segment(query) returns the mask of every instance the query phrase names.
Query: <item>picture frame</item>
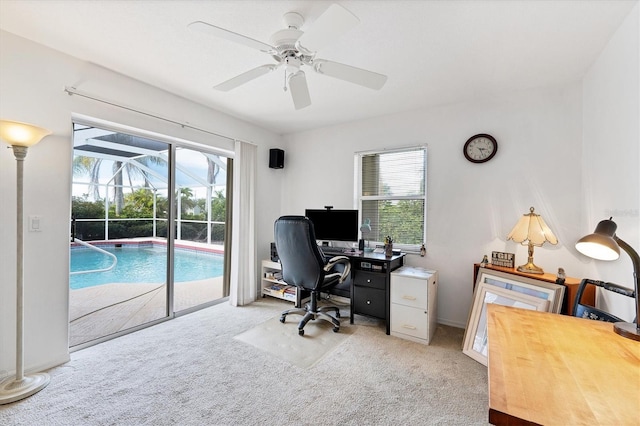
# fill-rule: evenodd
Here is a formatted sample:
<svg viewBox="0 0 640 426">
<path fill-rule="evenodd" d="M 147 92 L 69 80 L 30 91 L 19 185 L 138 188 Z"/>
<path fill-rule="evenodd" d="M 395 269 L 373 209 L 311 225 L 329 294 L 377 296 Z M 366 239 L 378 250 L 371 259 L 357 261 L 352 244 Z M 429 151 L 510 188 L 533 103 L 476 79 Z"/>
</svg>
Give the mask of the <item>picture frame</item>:
<svg viewBox="0 0 640 426">
<path fill-rule="evenodd" d="M 476 288 L 479 283 L 484 283 L 521 293 L 549 300 L 550 303 L 548 312 L 557 313 L 561 312 L 566 289 L 567 288 L 563 285 L 521 276 L 484 268 L 480 268 L 477 275 Z"/>
<path fill-rule="evenodd" d="M 550 300 L 506 289 L 482 282 L 476 287 L 474 294 L 474 303 L 470 312 L 468 324 L 465 333 L 463 341 L 463 353 L 480 363 L 487 366 L 488 341 L 487 318 L 487 304 L 491 303 L 525 309 L 541 311 L 549 311 Z"/>
</svg>

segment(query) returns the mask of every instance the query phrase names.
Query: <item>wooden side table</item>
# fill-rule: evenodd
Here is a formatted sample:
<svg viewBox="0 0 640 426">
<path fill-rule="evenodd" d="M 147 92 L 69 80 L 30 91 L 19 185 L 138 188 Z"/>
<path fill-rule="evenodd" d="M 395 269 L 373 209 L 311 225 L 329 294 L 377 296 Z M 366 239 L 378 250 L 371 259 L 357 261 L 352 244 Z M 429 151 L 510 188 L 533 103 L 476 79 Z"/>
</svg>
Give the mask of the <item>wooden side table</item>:
<svg viewBox="0 0 640 426">
<path fill-rule="evenodd" d="M 581 279 L 566 276 L 564 284 L 566 289 L 562 307 L 561 314 L 570 315 L 576 295 Z M 493 270 L 515 275 L 552 283 L 556 283 L 556 275 L 551 273 L 535 274 L 524 273 L 519 271 L 515 268 L 511 268 L 496 266 L 489 264 L 484 266 L 486 269 Z M 588 304 L 595 305 L 595 286 L 588 286 L 585 290 L 582 300 Z M 473 288 L 475 289 L 479 268 L 482 266 L 475 262 L 473 276 Z"/>
</svg>

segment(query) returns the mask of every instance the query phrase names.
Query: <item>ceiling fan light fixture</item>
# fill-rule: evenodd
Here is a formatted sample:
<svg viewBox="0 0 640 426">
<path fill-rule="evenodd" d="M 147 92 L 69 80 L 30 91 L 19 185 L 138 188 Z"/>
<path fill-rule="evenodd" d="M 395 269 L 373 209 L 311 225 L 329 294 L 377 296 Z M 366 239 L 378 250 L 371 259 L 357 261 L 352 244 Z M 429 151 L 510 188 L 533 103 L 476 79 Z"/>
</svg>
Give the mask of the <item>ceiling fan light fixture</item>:
<svg viewBox="0 0 640 426">
<path fill-rule="evenodd" d="M 288 76 L 288 82 L 291 95 L 294 105 L 295 109 L 298 110 L 302 109 L 311 105 L 311 101 L 306 79 L 304 71 L 298 71 Z"/>
<path fill-rule="evenodd" d="M 287 72 L 293 75 L 293 74 L 297 73 L 302 65 L 303 64 L 301 60 L 295 57 L 289 57 L 285 58 L 285 63 L 287 67 Z"/>
</svg>

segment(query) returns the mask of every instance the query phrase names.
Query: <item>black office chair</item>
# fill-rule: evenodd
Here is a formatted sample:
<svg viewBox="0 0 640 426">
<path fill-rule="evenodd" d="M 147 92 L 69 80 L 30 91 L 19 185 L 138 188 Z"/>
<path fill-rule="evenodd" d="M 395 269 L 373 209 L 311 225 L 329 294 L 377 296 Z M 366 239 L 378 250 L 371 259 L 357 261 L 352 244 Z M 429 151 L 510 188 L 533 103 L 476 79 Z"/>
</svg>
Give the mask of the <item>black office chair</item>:
<svg viewBox="0 0 640 426">
<path fill-rule="evenodd" d="M 613 283 L 606 282 L 588 279 L 583 279 L 578 288 L 574 302 L 572 313 L 573 316 L 583 318 L 608 322 L 625 322 L 625 321 L 610 313 L 590 305 L 585 304 L 581 302 L 582 296 L 588 285 L 592 285 L 600 287 L 606 290 L 610 291 L 630 297 L 635 299 L 635 292 L 632 290 Z"/>
<path fill-rule="evenodd" d="M 283 312 L 279 321 L 284 323 L 288 314 L 298 314 L 304 316 L 298 325 L 298 334 L 304 336 L 304 326 L 311 320 L 322 319 L 333 323 L 333 332 L 338 332 L 340 327 L 340 319 L 339 307 L 329 306 L 318 307 L 319 293 L 345 280 L 350 275 L 350 262 L 346 256 L 336 256 L 327 261 L 317 245 L 313 224 L 309 219 L 303 216 L 282 216 L 275 222 L 274 229 L 276 249 L 280 260 L 284 281 L 289 285 L 294 285 L 298 287 L 298 291 L 305 290 L 310 292 L 310 301 L 302 308 L 295 308 Z M 335 317 L 328 314 L 327 312 L 335 312 Z"/>
</svg>

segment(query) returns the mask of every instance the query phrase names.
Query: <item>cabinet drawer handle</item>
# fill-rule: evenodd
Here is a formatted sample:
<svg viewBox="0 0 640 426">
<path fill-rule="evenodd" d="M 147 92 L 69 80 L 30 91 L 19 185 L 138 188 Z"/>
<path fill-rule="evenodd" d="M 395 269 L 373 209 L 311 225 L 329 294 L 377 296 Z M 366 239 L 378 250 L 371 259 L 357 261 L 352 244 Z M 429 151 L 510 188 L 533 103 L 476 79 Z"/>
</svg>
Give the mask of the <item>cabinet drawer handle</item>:
<svg viewBox="0 0 640 426">
<path fill-rule="evenodd" d="M 416 300 L 416 297 L 411 296 L 407 295 L 403 295 L 402 298 L 408 300 Z"/>
<path fill-rule="evenodd" d="M 369 301 L 368 299 L 366 303 L 368 304 L 366 305 L 368 305 L 372 304 L 371 303 L 370 299 Z"/>
<path fill-rule="evenodd" d="M 405 328 L 413 330 L 417 329 L 415 328 L 417 327 L 407 324 L 403 324 L 402 327 Z"/>
<path fill-rule="evenodd" d="M 367 279 L 367 283 L 371 283 L 371 280 L 369 279 Z"/>
</svg>

